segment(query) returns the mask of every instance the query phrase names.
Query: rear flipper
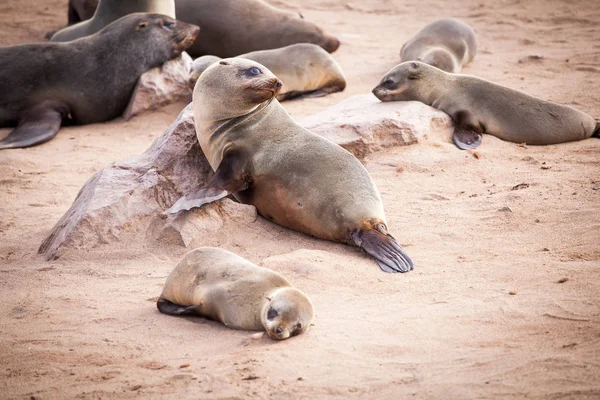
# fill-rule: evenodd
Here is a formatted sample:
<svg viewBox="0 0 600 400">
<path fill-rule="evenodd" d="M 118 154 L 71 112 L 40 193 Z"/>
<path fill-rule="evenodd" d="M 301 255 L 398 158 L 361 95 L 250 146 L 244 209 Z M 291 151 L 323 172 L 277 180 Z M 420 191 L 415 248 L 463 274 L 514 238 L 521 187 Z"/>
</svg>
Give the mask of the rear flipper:
<svg viewBox="0 0 600 400">
<path fill-rule="evenodd" d="M 173 303 L 163 298 L 159 298 L 157 302 L 157 307 L 160 312 L 166 314 L 180 316 L 197 316 L 201 315 L 198 309 L 199 306 L 184 306 Z"/>
<path fill-rule="evenodd" d="M 453 135 L 453 142 L 458 148 L 463 150 L 472 149 L 479 147 L 482 141 L 482 135 L 474 130 L 470 130 L 466 128 L 456 126 L 454 130 Z"/>
<path fill-rule="evenodd" d="M 360 230 L 352 233 L 352 237 L 356 245 L 360 247 L 375 258 L 379 266 L 384 272 L 395 273 L 399 272 L 403 273 L 414 269 L 414 263 L 408 255 L 398 243 L 390 234 L 386 233 L 382 226 L 383 233 L 376 229 Z"/>
<path fill-rule="evenodd" d="M 64 104 L 52 101 L 39 104 L 34 107 L 27 110 L 22 116 L 17 127 L 6 137 L 0 141 L 0 149 L 19 148 L 23 148 L 37 145 L 48 141 L 57 135 L 64 117 L 68 114 L 67 108 Z"/>
</svg>

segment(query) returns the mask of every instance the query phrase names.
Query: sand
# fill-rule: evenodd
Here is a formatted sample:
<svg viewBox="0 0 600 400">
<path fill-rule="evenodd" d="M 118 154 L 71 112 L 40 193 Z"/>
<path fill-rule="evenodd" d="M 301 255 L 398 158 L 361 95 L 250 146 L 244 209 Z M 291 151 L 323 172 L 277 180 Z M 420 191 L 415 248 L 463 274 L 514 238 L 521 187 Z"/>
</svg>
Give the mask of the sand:
<svg viewBox="0 0 600 400">
<path fill-rule="evenodd" d="M 446 138 L 431 138 L 427 142 L 372 155 L 366 163 L 382 194 L 390 228 L 416 262 L 415 271 L 400 275 L 383 274 L 372 259 L 351 247 L 314 239 L 261 220 L 244 227 L 229 226 L 200 244 L 229 249 L 261 265 L 277 269 L 312 298 L 316 311 L 315 325 L 308 333 L 284 342 L 251 339 L 252 332 L 230 330 L 214 322 L 161 315 L 153 304 L 169 272 L 187 248 L 148 241 L 141 232 L 124 233 L 115 243 L 69 253 L 54 262 L 45 262 L 37 253 L 38 245 L 72 202 L 83 183 L 105 164 L 141 153 L 172 122 L 185 104 L 176 104 L 130 120 L 63 129 L 53 141 L 31 149 L 0 151 L 0 399 L 118 398 L 292 399 L 505 398 L 575 399 L 600 397 L 600 140 L 595 139 L 546 147 L 521 146 L 486 136 L 477 152 L 458 151 Z M 596 1 L 487 0 L 446 2 L 441 0 L 375 1 L 305 0 L 301 13 L 343 40 L 335 56 L 348 76 L 347 90 L 327 97 L 283 103 L 293 117 L 301 119 L 354 94 L 367 93 L 398 60 L 402 42 L 431 19 L 448 16 L 460 17 L 476 29 L 481 48 L 473 63 L 463 71 L 600 117 L 600 9 Z M 6 0 L 0 4 L 0 45 L 42 41 L 45 33 L 66 24 L 66 0 Z M 274 5 L 296 10 L 296 1 L 277 0 Z M 517 62 L 527 55 L 544 55 L 540 61 Z"/>
</svg>

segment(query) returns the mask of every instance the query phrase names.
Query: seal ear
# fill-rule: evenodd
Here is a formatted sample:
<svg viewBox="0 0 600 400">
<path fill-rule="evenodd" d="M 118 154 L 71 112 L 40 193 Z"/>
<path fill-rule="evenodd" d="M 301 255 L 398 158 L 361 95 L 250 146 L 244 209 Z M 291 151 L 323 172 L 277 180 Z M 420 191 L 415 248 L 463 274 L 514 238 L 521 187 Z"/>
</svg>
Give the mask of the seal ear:
<svg viewBox="0 0 600 400">
<path fill-rule="evenodd" d="M 219 64 L 222 65 L 230 65 L 230 63 L 226 61 L 220 61 Z"/>
<path fill-rule="evenodd" d="M 269 297 L 264 297 L 268 300 L 271 301 L 273 300 Z"/>
</svg>

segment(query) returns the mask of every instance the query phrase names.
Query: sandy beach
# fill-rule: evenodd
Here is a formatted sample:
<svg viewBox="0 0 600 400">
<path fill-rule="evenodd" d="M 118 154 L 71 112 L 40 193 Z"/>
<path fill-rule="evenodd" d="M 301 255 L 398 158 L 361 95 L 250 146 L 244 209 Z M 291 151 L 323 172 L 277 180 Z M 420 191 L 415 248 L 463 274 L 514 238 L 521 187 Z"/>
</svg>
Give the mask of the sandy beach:
<svg viewBox="0 0 600 400">
<path fill-rule="evenodd" d="M 181 102 L 134 118 L 92 125 L 63 128 L 54 140 L 35 148 L 0 151 L 0 399 L 188 398 L 193 399 L 406 399 L 591 399 L 600 397 L 600 139 L 541 147 L 517 145 L 486 135 L 478 151 L 459 151 L 447 137 L 432 136 L 425 142 L 369 155 L 365 163 L 381 192 L 391 232 L 415 261 L 415 270 L 406 274 L 385 274 L 357 248 L 316 239 L 273 224 L 259 217 L 253 224 L 230 224 L 193 246 L 219 246 L 281 273 L 309 296 L 315 305 L 315 325 L 308 333 L 283 342 L 251 338 L 252 332 L 230 330 L 217 323 L 196 318 L 175 318 L 158 313 L 155 302 L 170 271 L 189 248 L 148 240 L 144 232 L 124 231 L 114 243 L 67 252 L 56 261 L 47 262 L 36 252 L 41 242 L 71 204 L 84 182 L 104 165 L 141 153 L 171 124 L 185 105 Z M 477 31 L 480 52 L 463 71 L 553 102 L 570 105 L 600 119 L 600 6 L 593 0 L 471 0 L 450 2 L 439 0 L 307 0 L 300 6 L 290 0 L 274 0 L 271 5 L 298 11 L 340 39 L 343 45 L 333 55 L 346 72 L 347 90 L 325 97 L 281 103 L 296 120 L 309 116 L 350 96 L 370 92 L 382 75 L 399 62 L 401 44 L 432 19 L 451 16 L 464 20 Z M 45 33 L 66 25 L 68 0 L 7 0 L 0 4 L 0 46 L 44 41 Z M 543 59 L 518 61 L 530 55 L 542 55 Z M 11 129 L 0 129 L 1 138 Z"/>
</svg>

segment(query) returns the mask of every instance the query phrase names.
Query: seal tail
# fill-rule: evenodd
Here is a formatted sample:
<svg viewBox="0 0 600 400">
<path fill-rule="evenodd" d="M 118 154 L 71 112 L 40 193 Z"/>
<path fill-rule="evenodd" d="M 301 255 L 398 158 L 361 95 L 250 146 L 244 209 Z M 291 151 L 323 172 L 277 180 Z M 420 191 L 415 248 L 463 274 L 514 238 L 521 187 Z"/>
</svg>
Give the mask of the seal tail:
<svg viewBox="0 0 600 400">
<path fill-rule="evenodd" d="M 390 234 L 381 232 L 375 229 L 358 230 L 351 234 L 355 244 L 371 255 L 375 258 L 379 266 L 384 272 L 393 273 L 404 273 L 414 269 L 414 263 L 408 255 L 400 245 Z"/>
</svg>

